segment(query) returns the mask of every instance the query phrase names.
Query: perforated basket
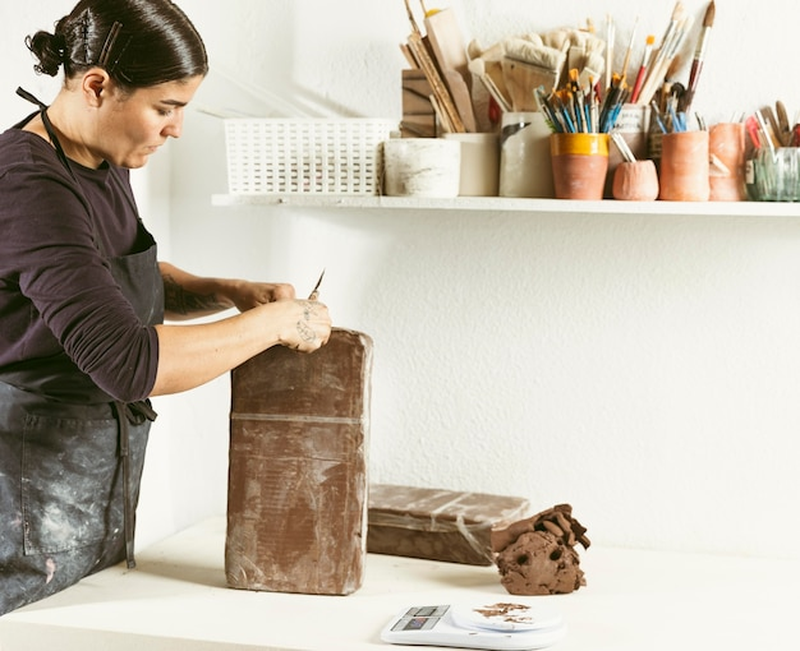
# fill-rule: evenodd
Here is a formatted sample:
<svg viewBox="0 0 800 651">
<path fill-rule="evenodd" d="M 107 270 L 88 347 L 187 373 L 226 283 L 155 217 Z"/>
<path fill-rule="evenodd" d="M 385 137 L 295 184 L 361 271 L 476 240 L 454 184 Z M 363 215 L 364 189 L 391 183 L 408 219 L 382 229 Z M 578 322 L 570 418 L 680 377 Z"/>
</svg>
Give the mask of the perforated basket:
<svg viewBox="0 0 800 651">
<path fill-rule="evenodd" d="M 398 121 L 385 119 L 359 119 L 274 118 L 244 119 L 225 119 L 225 126 L 229 193 L 234 194 L 326 194 L 371 195 L 377 193 L 380 176 L 380 143 L 389 138 L 392 131 L 398 129 Z"/>
</svg>

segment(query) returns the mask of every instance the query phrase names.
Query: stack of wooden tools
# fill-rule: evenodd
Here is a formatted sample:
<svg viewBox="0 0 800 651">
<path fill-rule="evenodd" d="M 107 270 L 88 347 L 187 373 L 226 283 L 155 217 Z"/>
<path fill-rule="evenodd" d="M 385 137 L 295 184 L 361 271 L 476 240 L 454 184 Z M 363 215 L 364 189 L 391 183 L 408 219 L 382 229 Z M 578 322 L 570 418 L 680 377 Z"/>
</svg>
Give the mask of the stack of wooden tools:
<svg viewBox="0 0 800 651">
<path fill-rule="evenodd" d="M 415 137 L 437 136 L 437 123 L 444 132 L 453 133 L 476 132 L 476 126 L 469 84 L 468 64 L 465 44 L 455 16 L 450 9 L 426 10 L 423 3 L 425 35 L 421 30 L 410 7 L 409 0 L 405 2 L 412 31 L 406 43 L 400 45 L 412 69 L 403 71 L 403 118 L 401 129 L 403 135 Z"/>
</svg>

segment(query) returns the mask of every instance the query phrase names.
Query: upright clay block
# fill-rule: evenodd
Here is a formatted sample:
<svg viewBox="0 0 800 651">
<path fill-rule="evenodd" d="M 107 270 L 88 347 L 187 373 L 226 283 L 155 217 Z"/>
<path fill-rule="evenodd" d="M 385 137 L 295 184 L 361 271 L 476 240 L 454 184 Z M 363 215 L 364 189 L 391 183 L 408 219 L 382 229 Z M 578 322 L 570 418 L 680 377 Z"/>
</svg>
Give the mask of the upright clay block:
<svg viewBox="0 0 800 651">
<path fill-rule="evenodd" d="M 356 591 L 362 583 L 366 550 L 367 516 L 367 457 L 372 341 L 366 334 L 335 328 L 327 344 L 314 353 L 301 353 L 277 345 L 231 371 L 229 482 L 225 563 L 227 583 L 231 588 L 292 593 L 343 595 Z"/>
</svg>

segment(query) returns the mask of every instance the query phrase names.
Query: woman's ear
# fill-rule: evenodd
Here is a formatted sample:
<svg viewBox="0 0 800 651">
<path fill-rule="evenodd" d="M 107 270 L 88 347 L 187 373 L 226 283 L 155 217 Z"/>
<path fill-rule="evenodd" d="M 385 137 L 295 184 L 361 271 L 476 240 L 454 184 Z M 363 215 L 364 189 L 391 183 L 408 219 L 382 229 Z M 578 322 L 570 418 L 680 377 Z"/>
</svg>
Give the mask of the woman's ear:
<svg viewBox="0 0 800 651">
<path fill-rule="evenodd" d="M 81 82 L 81 91 L 87 105 L 95 108 L 100 106 L 104 98 L 108 95 L 111 83 L 111 80 L 107 72 L 101 68 L 92 68 L 83 75 Z"/>
</svg>

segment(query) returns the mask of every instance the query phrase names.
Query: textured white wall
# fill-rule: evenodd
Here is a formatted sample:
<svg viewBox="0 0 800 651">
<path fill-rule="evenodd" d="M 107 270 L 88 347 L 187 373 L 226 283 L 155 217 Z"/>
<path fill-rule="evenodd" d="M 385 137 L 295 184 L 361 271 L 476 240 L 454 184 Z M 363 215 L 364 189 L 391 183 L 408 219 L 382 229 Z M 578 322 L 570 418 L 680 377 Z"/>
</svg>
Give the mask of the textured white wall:
<svg viewBox="0 0 800 651">
<path fill-rule="evenodd" d="M 800 206 L 797 218 L 688 217 L 449 212 L 213 208 L 209 196 L 226 188 L 222 122 L 191 110 L 182 139 L 172 145 L 169 248 L 174 262 L 196 272 L 291 281 L 303 293 L 326 266 L 323 294 L 338 326 L 358 328 L 375 338 L 371 464 L 373 480 L 526 496 L 538 509 L 569 501 L 597 544 L 792 556 L 800 527 L 792 517 L 800 490 L 796 467 L 800 454 Z M 298 112 L 399 118 L 402 58 L 398 46 L 410 31 L 402 0 L 230 0 L 224 3 L 182 0 L 206 39 L 213 70 L 197 96 L 197 105 L 279 114 L 288 102 Z M 145 542 L 225 508 L 228 383 L 225 377 L 189 394 L 159 400 L 158 409 L 169 417 L 156 428 L 140 513 L 140 538 Z M 795 58 L 794 6 L 783 0 L 717 2 L 717 18 L 695 107 L 712 122 L 783 99 L 792 115 L 800 108 L 800 86 L 782 79 L 784 63 Z M 636 18 L 627 1 L 552 3 L 452 1 L 467 35 L 487 45 L 507 35 L 593 21 L 601 29 L 607 13 L 616 18 L 618 43 L 625 43 Z M 28 33 L 33 18 L 56 19 L 69 3 L 45 0 L 0 23 L 2 51 L 15 60 L 11 70 L 30 79 L 24 54 L 5 35 Z M 662 33 L 674 5 L 650 2 L 640 16 L 638 34 Z M 20 114 L 19 104 L 0 105 L 5 124 Z M 9 97 L 19 79 L 0 70 Z M 700 22 L 706 3 L 684 3 Z"/>
</svg>

